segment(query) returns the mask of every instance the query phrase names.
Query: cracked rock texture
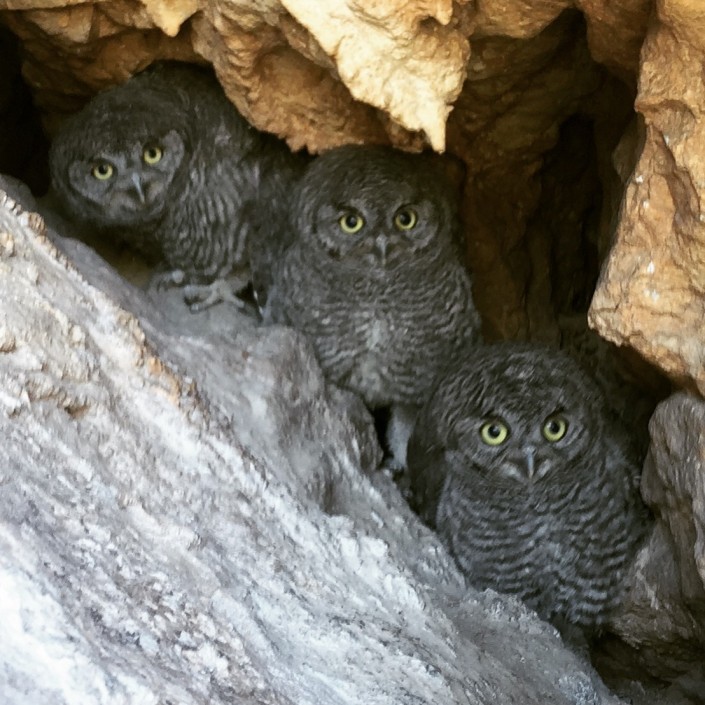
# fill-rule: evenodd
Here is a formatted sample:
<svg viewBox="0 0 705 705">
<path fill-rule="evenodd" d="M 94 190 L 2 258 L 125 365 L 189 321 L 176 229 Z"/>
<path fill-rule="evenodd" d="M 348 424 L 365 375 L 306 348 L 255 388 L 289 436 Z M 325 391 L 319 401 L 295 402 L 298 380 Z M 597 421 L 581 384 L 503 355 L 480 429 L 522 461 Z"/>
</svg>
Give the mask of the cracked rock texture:
<svg viewBox="0 0 705 705">
<path fill-rule="evenodd" d="M 415 705 L 505 702 L 585 704 L 616 703 L 587 665 L 563 646 L 555 631 L 512 600 L 468 590 L 439 542 L 411 513 L 391 481 L 374 470 L 380 458 L 371 420 L 358 399 L 326 386 L 307 343 L 287 328 L 260 328 L 238 311 L 222 305 L 196 316 L 186 310 L 178 294 L 153 297 L 129 285 L 83 244 L 41 234 L 43 223 L 0 194 L 0 534 L 0 624 L 0 700 L 4 705 L 203 704 L 259 703 Z"/>
<path fill-rule="evenodd" d="M 605 670 L 615 670 L 616 663 L 629 664 L 632 671 L 675 682 L 671 688 L 682 694 L 694 689 L 691 702 L 702 702 L 705 679 L 705 526 L 705 401 L 695 396 L 680 392 L 660 404 L 650 421 L 651 445 L 642 476 L 642 495 L 653 512 L 656 523 L 646 548 L 640 552 L 634 568 L 629 596 L 612 627 L 628 644 L 613 642 L 606 648 L 613 662 Z"/>
<path fill-rule="evenodd" d="M 643 119 L 642 145 L 636 166 L 628 182 L 616 232 L 616 241 L 604 269 L 590 311 L 591 323 L 606 338 L 632 347 L 663 370 L 677 383 L 705 393 L 705 340 L 702 335 L 702 323 L 705 312 L 705 144 L 705 79 L 701 70 L 705 53 L 705 15 L 700 1 L 670 0 L 656 3 L 657 14 L 648 31 L 642 51 L 636 107 Z"/>
</svg>

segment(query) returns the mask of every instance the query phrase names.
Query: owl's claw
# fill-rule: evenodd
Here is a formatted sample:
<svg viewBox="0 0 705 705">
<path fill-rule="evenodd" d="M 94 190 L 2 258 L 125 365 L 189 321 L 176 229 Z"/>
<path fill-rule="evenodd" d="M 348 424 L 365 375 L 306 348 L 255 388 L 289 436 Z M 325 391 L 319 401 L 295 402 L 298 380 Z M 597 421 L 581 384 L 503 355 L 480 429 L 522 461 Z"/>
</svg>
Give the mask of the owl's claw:
<svg viewBox="0 0 705 705">
<path fill-rule="evenodd" d="M 214 305 L 223 302 L 232 303 L 242 310 L 247 304 L 238 296 L 249 285 L 249 277 L 240 275 L 227 278 L 217 279 L 209 284 L 201 285 L 192 284 L 184 286 L 184 300 L 193 313 L 201 312 Z"/>
<path fill-rule="evenodd" d="M 182 286 L 186 278 L 185 271 L 178 269 L 158 272 L 153 275 L 150 284 L 160 291 L 166 290 L 173 287 Z"/>
</svg>

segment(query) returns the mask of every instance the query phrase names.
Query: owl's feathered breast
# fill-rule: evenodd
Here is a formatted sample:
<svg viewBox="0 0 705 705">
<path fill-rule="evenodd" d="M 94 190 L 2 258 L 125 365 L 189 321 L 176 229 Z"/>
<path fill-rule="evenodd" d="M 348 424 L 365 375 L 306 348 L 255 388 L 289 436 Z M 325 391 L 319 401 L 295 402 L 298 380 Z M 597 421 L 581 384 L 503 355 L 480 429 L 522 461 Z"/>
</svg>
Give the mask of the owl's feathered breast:
<svg viewBox="0 0 705 705">
<path fill-rule="evenodd" d="M 331 267 L 323 272 L 312 269 L 310 256 L 305 248 L 295 246 L 288 253 L 283 266 L 278 295 L 281 319 L 303 331 L 311 341 L 324 372 L 337 383 L 359 393 L 371 407 L 397 403 L 417 404 L 427 392 L 438 369 L 438 364 L 475 334 L 478 323 L 471 296 L 469 279 L 460 264 L 401 271 L 397 276 L 379 277 L 359 269 L 355 273 Z"/>
<path fill-rule="evenodd" d="M 547 619 L 561 614 L 574 623 L 595 624 L 603 621 L 619 595 L 619 585 L 629 558 L 642 533 L 642 518 L 637 507 L 638 498 L 623 480 L 630 469 L 619 464 L 621 460 L 601 451 L 599 438 L 594 450 L 601 460 L 581 458 L 548 481 L 531 486 L 501 482 L 463 467 L 448 467 L 437 507 L 436 521 L 440 532 L 460 566 L 475 586 L 518 595 Z"/>
</svg>

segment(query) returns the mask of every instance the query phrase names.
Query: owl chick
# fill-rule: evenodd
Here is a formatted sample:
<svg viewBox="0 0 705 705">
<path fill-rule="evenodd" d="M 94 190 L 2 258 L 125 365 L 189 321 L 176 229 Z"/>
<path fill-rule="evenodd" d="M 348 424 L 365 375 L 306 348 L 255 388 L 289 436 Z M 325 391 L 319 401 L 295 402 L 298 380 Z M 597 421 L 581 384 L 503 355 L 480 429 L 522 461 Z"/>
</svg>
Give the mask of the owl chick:
<svg viewBox="0 0 705 705">
<path fill-rule="evenodd" d="M 293 193 L 288 240 L 270 260 L 279 260 L 271 278 L 264 314 L 265 321 L 288 324 L 308 335 L 324 373 L 332 381 L 359 394 L 370 408 L 394 407 L 393 442 L 395 459 L 402 464 L 414 409 L 424 401 L 442 360 L 452 356 L 477 337 L 479 319 L 474 306 L 469 275 L 460 261 L 455 199 L 432 159 L 383 147 L 347 146 L 326 152 L 310 164 Z"/>
<path fill-rule="evenodd" d="M 185 296 L 198 309 L 217 302 L 241 291 L 249 282 L 248 243 L 253 215 L 257 213 L 258 227 L 262 226 L 261 208 L 271 212 L 281 208 L 304 163 L 281 142 L 252 128 L 228 101 L 213 74 L 203 68 L 176 62 L 158 62 L 123 84 L 96 95 L 83 110 L 68 119 L 53 141 L 50 152 L 50 168 L 53 187 L 71 218 L 89 224 L 114 239 L 120 239 L 159 266 L 156 282 L 161 286 L 186 285 Z"/>
<path fill-rule="evenodd" d="M 630 448 L 630 441 L 609 410 L 600 388 L 572 358 L 557 350 L 512 342 L 472 349 L 460 356 L 441 376 L 427 404 L 420 413 L 409 444 L 408 458 L 412 505 L 430 526 L 434 526 L 472 585 L 518 596 L 544 618 L 558 625 L 576 625 L 588 632 L 604 623 L 619 599 L 626 568 L 645 529 L 646 514 L 638 490 L 639 468 Z"/>
</svg>

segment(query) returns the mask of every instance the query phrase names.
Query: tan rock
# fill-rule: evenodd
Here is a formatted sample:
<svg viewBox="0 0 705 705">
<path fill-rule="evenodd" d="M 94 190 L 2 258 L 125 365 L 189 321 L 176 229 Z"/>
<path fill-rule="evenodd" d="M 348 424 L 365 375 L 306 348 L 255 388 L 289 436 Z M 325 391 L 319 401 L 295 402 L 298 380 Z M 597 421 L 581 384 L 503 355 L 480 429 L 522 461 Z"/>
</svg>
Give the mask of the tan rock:
<svg viewBox="0 0 705 705">
<path fill-rule="evenodd" d="M 610 0 L 576 0 L 576 5 L 584 14 L 587 24 L 588 38 L 591 54 L 596 61 L 607 66 L 627 81 L 633 78 L 638 72 L 640 50 L 646 31 L 652 8 L 652 0 L 621 0 L 617 3 Z"/>
<path fill-rule="evenodd" d="M 173 37 L 177 35 L 183 24 L 200 9 L 198 0 L 151 0 L 151 2 L 145 3 L 145 8 L 154 25 L 160 29 L 166 34 Z"/>
<path fill-rule="evenodd" d="M 410 131 L 424 131 L 432 148 L 442 150 L 445 146 L 445 125 L 447 116 L 463 84 L 469 49 L 467 38 L 458 29 L 453 19 L 453 3 L 449 0 L 439 0 L 413 3 L 403 0 L 382 3 L 370 1 L 353 3 L 343 0 L 319 4 L 301 0 L 285 0 L 283 4 L 300 23 L 307 28 L 335 63 L 338 75 L 354 97 L 380 108 Z"/>
<path fill-rule="evenodd" d="M 468 38 L 450 0 L 389 4 L 340 2 L 320 5 L 294 0 L 261 4 L 150 0 L 110 0 L 67 7 L 46 0 L 0 1 L 7 23 L 23 39 L 28 56 L 26 75 L 38 92 L 38 103 L 51 114 L 77 109 L 61 95 L 71 83 L 79 82 L 83 99 L 100 89 L 119 82 L 157 58 L 197 59 L 194 50 L 214 64 L 228 95 L 257 126 L 277 132 L 297 147 L 305 144 L 314 151 L 346 142 L 389 141 L 383 124 L 372 107 L 380 109 L 410 132 L 422 131 L 435 149 L 444 149 L 446 118 L 462 86 L 469 52 Z M 412 143 L 415 139 L 392 126 L 390 131 L 400 143 Z M 55 60 L 46 62 L 46 48 L 50 46 Z M 143 30 L 133 38 L 129 29 Z"/>
<path fill-rule="evenodd" d="M 644 147 L 626 191 L 614 246 L 602 274 L 590 311 L 590 323 L 604 336 L 615 342 L 633 347 L 679 383 L 695 386 L 705 393 L 705 345 L 702 334 L 702 323 L 705 313 L 705 215 L 701 207 L 705 193 L 705 86 L 702 74 L 703 55 L 661 22 L 653 27 L 644 46 L 640 86 L 636 106 L 646 123 Z"/>
<path fill-rule="evenodd" d="M 659 16 L 662 22 L 670 27 L 678 36 L 691 44 L 695 48 L 705 52 L 705 6 L 698 0 L 658 0 L 657 5 Z"/>
<path fill-rule="evenodd" d="M 599 94 L 610 91 L 610 78 L 591 60 L 579 16 L 575 13 L 560 18 L 531 40 L 516 40 L 503 37 L 489 37 L 475 41 L 468 69 L 468 78 L 448 123 L 448 149 L 462 157 L 467 166 L 467 186 L 463 209 L 468 235 L 468 262 L 475 278 L 475 298 L 483 316 L 485 333 L 491 338 L 557 337 L 557 312 L 551 294 L 558 276 L 551 244 L 557 237 L 578 242 L 583 235 L 579 222 L 586 216 L 578 202 L 596 189 L 600 178 L 595 170 L 578 189 L 582 169 L 591 170 L 592 129 L 586 126 L 579 141 L 570 136 L 570 126 L 562 135 L 561 126 L 575 112 L 598 116 L 609 109 L 611 122 L 618 124 L 625 118 L 616 93 L 608 108 L 600 105 Z M 567 155 L 566 166 L 575 172 L 570 178 L 561 178 L 559 170 L 544 177 L 541 172 L 551 160 L 548 155 L 560 140 Z M 565 141 L 574 140 L 578 151 L 565 148 Z M 573 266 L 585 268 L 583 253 Z M 560 218 L 560 212 L 573 212 L 567 220 Z"/>
<path fill-rule="evenodd" d="M 572 0 L 543 0 L 537 3 L 530 0 L 478 0 L 476 22 L 478 32 L 482 35 L 498 35 L 516 38 L 531 38 L 540 32 L 564 10 L 572 6 Z"/>
<path fill-rule="evenodd" d="M 236 5 L 211 3 L 192 24 L 194 49 L 213 64 L 220 81 L 229 97 L 243 114 L 256 126 L 284 137 L 295 150 L 304 146 L 315 152 L 347 142 L 387 142 L 388 138 L 376 111 L 371 106 L 352 100 L 349 91 L 333 74 L 333 65 L 311 36 L 279 7 L 279 14 L 272 12 L 259 17 L 250 10 L 245 16 Z M 290 47 L 286 38 L 293 38 L 298 49 L 306 51 L 307 56 Z"/>
</svg>

